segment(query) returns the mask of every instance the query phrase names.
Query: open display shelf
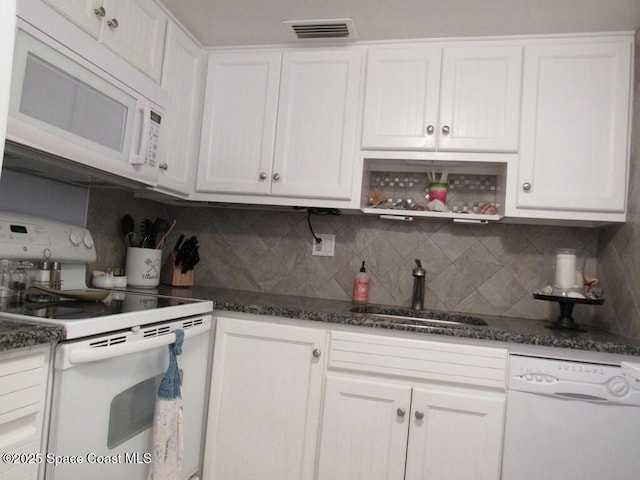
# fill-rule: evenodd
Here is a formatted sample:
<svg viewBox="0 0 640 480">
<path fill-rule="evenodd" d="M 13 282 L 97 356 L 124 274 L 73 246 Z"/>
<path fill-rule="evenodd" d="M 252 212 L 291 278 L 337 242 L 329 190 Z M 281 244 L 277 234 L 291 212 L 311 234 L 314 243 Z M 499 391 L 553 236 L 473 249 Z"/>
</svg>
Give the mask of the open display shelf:
<svg viewBox="0 0 640 480">
<path fill-rule="evenodd" d="M 365 171 L 363 179 L 363 196 L 361 209 L 364 213 L 386 216 L 411 217 L 427 217 L 449 219 L 479 223 L 503 219 L 505 190 L 504 183 L 504 165 L 491 163 L 483 164 L 461 162 L 452 165 L 445 162 L 414 162 L 386 164 L 365 161 Z M 448 186 L 446 201 L 447 211 L 428 210 L 427 205 L 430 200 L 429 185 L 433 178 L 443 179 Z"/>
</svg>

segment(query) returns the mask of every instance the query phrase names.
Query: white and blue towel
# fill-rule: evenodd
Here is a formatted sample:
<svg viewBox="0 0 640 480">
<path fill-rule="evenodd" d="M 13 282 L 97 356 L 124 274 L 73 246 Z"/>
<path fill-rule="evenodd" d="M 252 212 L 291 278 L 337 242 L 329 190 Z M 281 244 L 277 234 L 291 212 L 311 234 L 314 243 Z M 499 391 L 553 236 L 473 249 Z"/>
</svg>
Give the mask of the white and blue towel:
<svg viewBox="0 0 640 480">
<path fill-rule="evenodd" d="M 175 330 L 176 339 L 175 343 L 169 345 L 170 359 L 168 369 L 160 385 L 156 402 L 153 429 L 153 441 L 152 462 L 148 480 L 179 480 L 183 456 L 183 405 L 181 391 L 182 382 L 176 356 L 181 355 L 184 336 L 183 330 Z"/>
</svg>

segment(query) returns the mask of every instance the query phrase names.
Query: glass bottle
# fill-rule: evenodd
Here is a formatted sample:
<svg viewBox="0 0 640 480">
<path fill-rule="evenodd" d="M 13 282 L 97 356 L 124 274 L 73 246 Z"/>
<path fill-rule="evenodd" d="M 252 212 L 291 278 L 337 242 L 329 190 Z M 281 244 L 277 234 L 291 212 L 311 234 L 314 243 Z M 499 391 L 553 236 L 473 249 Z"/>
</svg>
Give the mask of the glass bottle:
<svg viewBox="0 0 640 480">
<path fill-rule="evenodd" d="M 15 269 L 11 275 L 11 289 L 12 299 L 14 302 L 19 304 L 24 302 L 24 297 L 27 286 L 27 282 L 28 278 L 23 262 L 18 262 Z"/>
<path fill-rule="evenodd" d="M 50 281 L 50 261 L 40 261 L 35 272 L 34 286 L 39 285 L 37 286 L 49 287 Z M 29 300 L 37 302 L 46 302 L 51 301 L 51 296 L 43 291 L 39 293 L 33 293 L 29 295 Z"/>
<path fill-rule="evenodd" d="M 0 301 L 8 301 L 11 296 L 11 265 L 9 261 L 5 259 L 0 262 Z"/>
<path fill-rule="evenodd" d="M 51 289 L 61 290 L 62 285 L 61 274 L 61 266 L 60 262 L 54 261 L 50 263 L 50 282 L 49 284 Z"/>
</svg>

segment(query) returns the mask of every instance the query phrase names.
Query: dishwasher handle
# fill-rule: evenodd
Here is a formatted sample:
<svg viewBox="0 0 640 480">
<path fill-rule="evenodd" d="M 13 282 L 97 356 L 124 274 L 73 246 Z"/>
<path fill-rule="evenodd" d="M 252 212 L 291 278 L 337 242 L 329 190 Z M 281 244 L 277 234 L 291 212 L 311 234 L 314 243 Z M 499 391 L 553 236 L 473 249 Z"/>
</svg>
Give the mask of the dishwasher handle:
<svg viewBox="0 0 640 480">
<path fill-rule="evenodd" d="M 570 392 L 556 392 L 554 395 L 563 399 L 570 400 L 582 401 L 593 402 L 605 403 L 609 401 L 609 399 L 602 397 L 594 395 L 578 393 Z"/>
<path fill-rule="evenodd" d="M 128 354 L 142 352 L 170 344 L 175 343 L 176 339 L 175 333 L 172 332 L 145 339 L 126 341 L 126 342 L 114 345 L 97 347 L 75 348 L 68 352 L 64 352 L 65 344 L 58 349 L 56 361 L 56 368 L 64 370 L 80 365 L 122 356 Z M 185 339 L 193 337 L 208 332 L 211 328 L 210 322 L 206 322 L 201 325 L 194 326 L 184 330 L 184 335 Z"/>
</svg>

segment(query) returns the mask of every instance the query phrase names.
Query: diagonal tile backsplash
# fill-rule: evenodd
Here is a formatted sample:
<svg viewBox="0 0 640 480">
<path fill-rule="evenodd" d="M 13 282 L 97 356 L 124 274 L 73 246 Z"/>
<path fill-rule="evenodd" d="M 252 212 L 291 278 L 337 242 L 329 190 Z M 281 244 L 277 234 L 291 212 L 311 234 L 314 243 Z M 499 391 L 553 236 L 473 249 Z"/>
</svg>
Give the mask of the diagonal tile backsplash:
<svg viewBox="0 0 640 480">
<path fill-rule="evenodd" d="M 88 228 L 94 233 L 100 257 L 95 268 L 103 268 L 124 263 L 125 248 L 119 237 L 119 222 L 123 214 L 132 212 L 136 218 L 168 215 L 177 218 L 179 224 L 166 245 L 172 246 L 179 232 L 199 236 L 201 263 L 196 267 L 195 280 L 198 285 L 281 294 L 351 300 L 354 277 L 364 259 L 371 278 L 370 302 L 409 306 L 412 292 L 414 259 L 419 258 L 427 271 L 425 299 L 426 308 L 473 313 L 545 319 L 558 316 L 557 305 L 533 299 L 530 292 L 552 282 L 556 248 L 569 247 L 578 250 L 579 264 L 584 264 L 588 274 L 595 275 L 598 229 L 534 226 L 505 224 L 465 225 L 431 219 L 417 219 L 412 222 L 391 221 L 363 215 L 312 216 L 311 221 L 315 233 L 336 234 L 335 257 L 311 256 L 312 240 L 305 211 L 270 211 L 228 208 L 171 207 L 146 200 L 133 199 L 128 193 L 109 190 L 91 189 Z M 594 314 L 588 307 L 577 307 L 575 312 L 585 324 Z"/>
</svg>

